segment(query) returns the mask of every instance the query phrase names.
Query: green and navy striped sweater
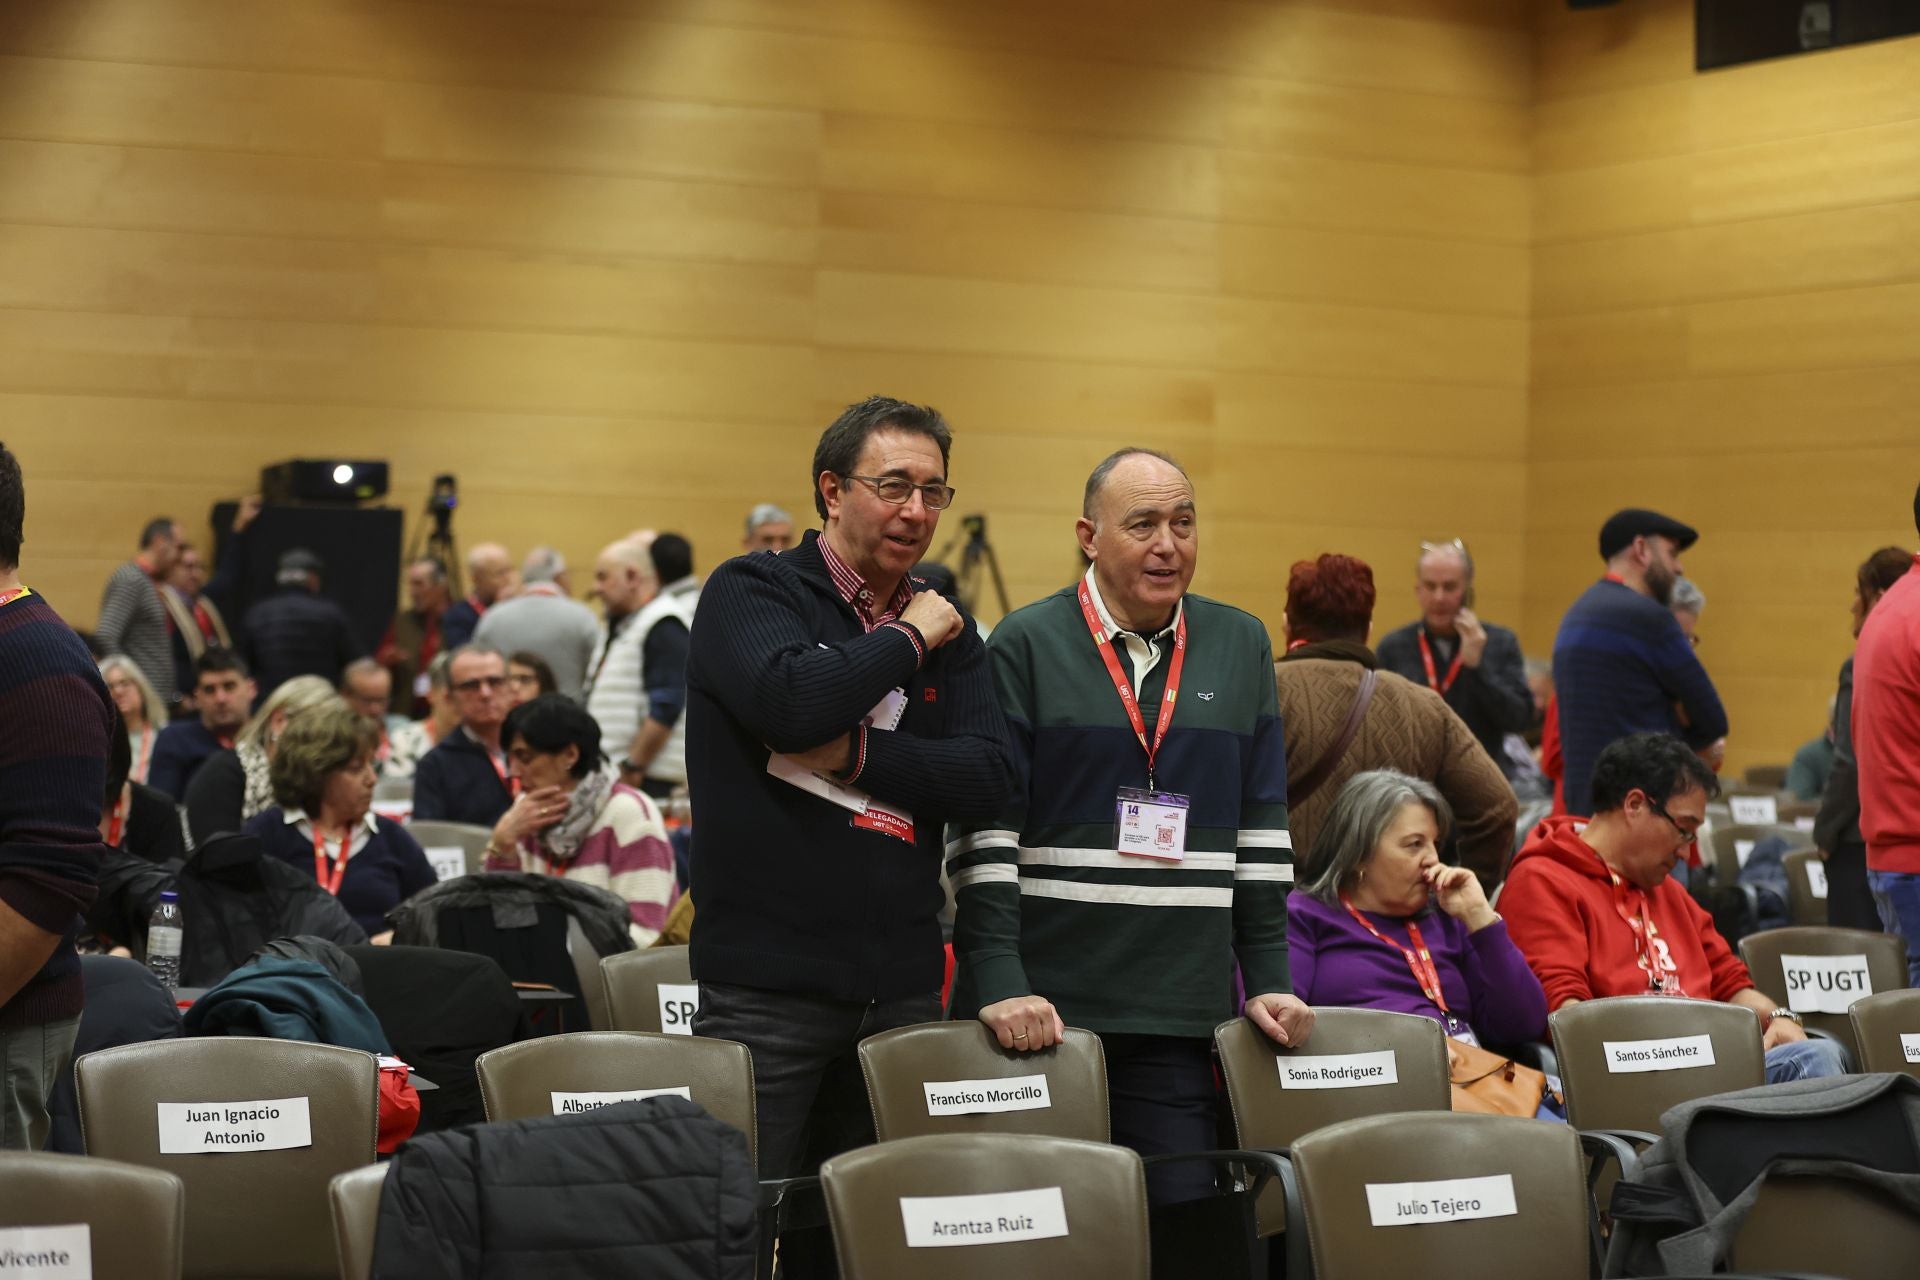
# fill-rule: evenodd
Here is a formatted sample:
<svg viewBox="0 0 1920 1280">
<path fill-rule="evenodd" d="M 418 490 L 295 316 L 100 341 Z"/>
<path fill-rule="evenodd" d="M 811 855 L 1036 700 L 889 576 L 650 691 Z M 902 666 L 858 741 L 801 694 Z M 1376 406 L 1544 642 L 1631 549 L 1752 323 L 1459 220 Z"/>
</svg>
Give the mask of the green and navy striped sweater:
<svg viewBox="0 0 1920 1280">
<path fill-rule="evenodd" d="M 1233 961 L 1238 958 L 1248 993 L 1288 992 L 1286 900 L 1293 878 L 1293 855 L 1287 829 L 1285 756 L 1268 637 L 1260 621 L 1230 606 L 1189 594 L 1184 601 L 1188 646 L 1174 720 L 1155 761 L 1156 787 L 1190 797 L 1185 859 L 1177 864 L 1117 853 L 1116 805 L 1119 789 L 1147 787 L 1147 764 L 1079 606 L 1075 585 L 1010 614 L 993 632 L 989 643 L 997 689 L 1011 728 L 1019 792 L 1013 809 L 992 822 L 950 827 L 947 865 L 956 894 L 954 1015 L 965 1017 L 1000 999 L 1035 993 L 1052 1001 L 1067 1024 L 1100 1032 L 1206 1037 L 1232 1013 Z M 1173 651 L 1170 630 L 1158 638 L 1161 653 L 1137 688 L 1151 741 Z M 1133 672 L 1127 645 L 1115 639 L 1122 672 Z"/>
</svg>

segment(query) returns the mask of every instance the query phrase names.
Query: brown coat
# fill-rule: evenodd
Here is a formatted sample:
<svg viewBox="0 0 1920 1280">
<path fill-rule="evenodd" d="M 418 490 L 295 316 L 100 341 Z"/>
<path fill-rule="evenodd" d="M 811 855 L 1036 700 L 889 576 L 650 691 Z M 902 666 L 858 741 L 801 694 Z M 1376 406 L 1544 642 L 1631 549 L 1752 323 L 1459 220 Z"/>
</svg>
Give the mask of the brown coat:
<svg viewBox="0 0 1920 1280">
<path fill-rule="evenodd" d="M 1383 670 L 1371 702 L 1346 755 L 1306 801 L 1288 812 L 1299 879 L 1310 876 L 1312 841 L 1341 789 L 1357 772 L 1390 767 L 1433 783 L 1454 810 L 1459 860 L 1478 874 L 1489 894 L 1504 876 L 1514 843 L 1518 806 L 1510 785 L 1463 721 L 1437 693 Z M 1330 749 L 1349 713 L 1365 669 L 1375 667 L 1373 655 L 1364 645 L 1330 640 L 1297 649 L 1276 662 L 1276 681 L 1290 779 L 1306 772 Z"/>
</svg>

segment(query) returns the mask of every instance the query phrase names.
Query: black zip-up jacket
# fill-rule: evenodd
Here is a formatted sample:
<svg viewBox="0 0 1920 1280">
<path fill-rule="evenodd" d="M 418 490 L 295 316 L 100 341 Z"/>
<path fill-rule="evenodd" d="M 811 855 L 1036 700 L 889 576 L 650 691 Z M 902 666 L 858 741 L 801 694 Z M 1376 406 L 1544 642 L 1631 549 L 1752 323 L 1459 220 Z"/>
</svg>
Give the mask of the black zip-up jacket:
<svg viewBox="0 0 1920 1280">
<path fill-rule="evenodd" d="M 696 978 L 847 1000 L 884 1000 L 938 990 L 943 976 L 940 869 L 946 821 L 991 818 L 1012 800 L 1015 786 L 1007 726 L 995 693 L 984 644 L 972 626 L 919 663 L 917 646 L 901 628 L 883 627 L 867 634 L 854 611 L 837 593 L 812 531 L 800 546 L 783 554 L 756 553 L 729 560 L 708 577 L 695 619 L 688 676 L 687 775 L 695 813 L 691 892 L 698 907 L 690 957 Z M 904 688 L 907 703 L 897 730 L 857 733 L 850 784 L 913 815 L 913 842 L 853 824 L 854 813 L 767 774 L 770 753 L 806 752 L 852 730 L 894 688 Z"/>
</svg>

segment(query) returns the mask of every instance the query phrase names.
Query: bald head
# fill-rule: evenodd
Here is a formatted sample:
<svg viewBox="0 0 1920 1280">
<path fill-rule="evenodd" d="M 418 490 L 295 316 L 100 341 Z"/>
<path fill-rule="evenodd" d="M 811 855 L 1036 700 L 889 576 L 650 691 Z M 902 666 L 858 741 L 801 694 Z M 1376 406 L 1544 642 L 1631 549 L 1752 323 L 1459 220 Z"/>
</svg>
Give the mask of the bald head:
<svg viewBox="0 0 1920 1280">
<path fill-rule="evenodd" d="M 1184 485 L 1190 501 L 1193 491 L 1191 481 L 1181 466 L 1169 455 L 1155 450 L 1132 447 L 1119 450 L 1102 460 L 1089 475 L 1083 495 L 1083 518 L 1098 522 L 1101 518 L 1099 508 L 1107 491 L 1119 473 L 1125 473 L 1121 478 L 1126 481 L 1149 476 L 1169 482 L 1177 475 L 1177 483 Z"/>
<path fill-rule="evenodd" d="M 609 544 L 601 552 L 596 562 L 594 594 L 602 600 L 610 617 L 619 618 L 635 612 L 651 599 L 658 587 L 649 553 L 652 540 L 651 531 L 641 531 L 647 534 L 644 540 L 632 535 Z"/>
<path fill-rule="evenodd" d="M 1090 560 L 1102 600 L 1121 627 L 1149 635 L 1168 624 L 1193 575 L 1197 556 L 1197 513 L 1194 489 L 1184 470 L 1171 458 L 1150 450 L 1132 449 L 1113 454 L 1094 469 L 1087 483 L 1082 517 L 1075 525 L 1082 552 Z"/>
<path fill-rule="evenodd" d="M 514 581 L 514 566 L 511 556 L 505 547 L 496 543 L 480 543 L 469 550 L 466 561 L 473 592 L 482 603 L 490 605 L 509 593 Z"/>
</svg>

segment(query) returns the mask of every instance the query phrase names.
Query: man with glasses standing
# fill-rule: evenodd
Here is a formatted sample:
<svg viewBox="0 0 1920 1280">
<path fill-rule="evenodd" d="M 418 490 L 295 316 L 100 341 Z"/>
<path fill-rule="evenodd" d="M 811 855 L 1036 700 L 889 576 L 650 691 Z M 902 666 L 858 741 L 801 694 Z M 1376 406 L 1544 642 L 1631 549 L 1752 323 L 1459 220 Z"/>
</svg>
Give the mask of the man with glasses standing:
<svg viewBox="0 0 1920 1280">
<path fill-rule="evenodd" d="M 1499 914 L 1545 990 L 1550 1011 L 1586 999 L 1648 994 L 1734 1003 L 1758 1014 L 1768 1083 L 1844 1073 L 1844 1062 L 1834 1041 L 1809 1040 L 1797 1015 L 1755 986 L 1751 974 L 1713 924 L 1712 918 L 1671 875 L 1704 824 L 1706 803 L 1719 792 L 1716 778 L 1704 761 L 1676 737 L 1651 732 L 1622 738 L 1600 752 L 1591 774 L 1592 819 L 1563 815 L 1544 820 L 1517 856 L 1498 901 Z"/>
<path fill-rule="evenodd" d="M 848 408 L 820 439 L 811 469 L 822 527 L 788 552 L 736 556 L 708 576 L 693 627 L 687 690 L 687 772 L 696 818 L 691 890 L 698 912 L 690 959 L 701 993 L 695 1034 L 744 1042 L 754 1054 L 760 1175 L 786 1177 L 873 1136 L 854 1047 L 869 1034 L 941 1017 L 940 857 L 946 821 L 988 817 L 1011 799 L 1013 764 L 982 641 L 955 606 L 909 577 L 955 493 L 947 483 L 950 429 L 934 409 L 876 396 Z M 793 1277 L 836 1274 L 798 1239 L 782 1244 L 783 1265 Z"/>
<path fill-rule="evenodd" d="M 497 651 L 469 645 L 453 651 L 448 664 L 449 688 L 461 721 L 458 727 L 423 756 L 416 767 L 412 815 L 414 819 L 457 822 L 493 827 L 515 799 L 499 734 L 510 704 L 506 658 Z"/>
<path fill-rule="evenodd" d="M 1474 563 L 1464 543 L 1457 538 L 1441 543 L 1422 543 L 1416 570 L 1416 597 L 1422 618 L 1382 637 L 1375 652 L 1380 667 L 1438 692 L 1512 783 L 1519 763 L 1506 752 L 1506 735 L 1523 733 L 1533 722 L 1534 706 L 1519 642 L 1511 630 L 1480 620 L 1474 610 Z"/>
</svg>

